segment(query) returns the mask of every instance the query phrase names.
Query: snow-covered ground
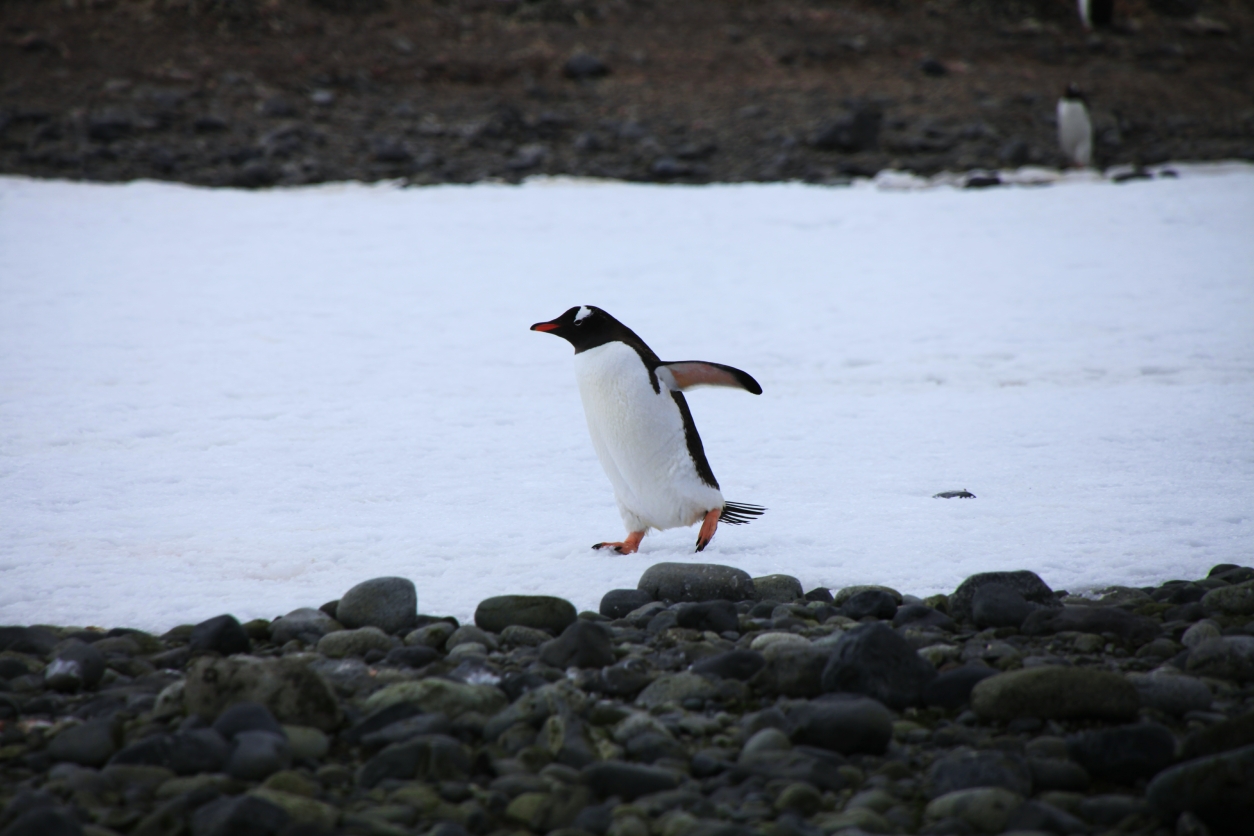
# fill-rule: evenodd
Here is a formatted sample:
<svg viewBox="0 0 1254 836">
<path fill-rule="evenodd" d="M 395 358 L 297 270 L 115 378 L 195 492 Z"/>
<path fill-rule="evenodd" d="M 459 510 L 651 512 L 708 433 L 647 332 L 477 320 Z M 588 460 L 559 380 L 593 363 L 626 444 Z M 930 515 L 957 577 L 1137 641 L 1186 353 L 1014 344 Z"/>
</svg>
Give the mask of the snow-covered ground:
<svg viewBox="0 0 1254 836">
<path fill-rule="evenodd" d="M 949 590 L 974 571 L 1025 568 L 1070 591 L 1200 576 L 1215 562 L 1251 562 L 1254 541 L 1254 168 L 1186 169 L 1179 180 L 966 191 L 754 185 L 689 188 L 563 182 L 419 189 L 350 185 L 245 193 L 146 183 L 119 186 L 0 179 L 0 623 L 127 625 L 159 630 L 229 611 L 244 620 L 323 603 L 370 576 L 406 575 L 418 585 L 421 611 L 468 617 L 482 597 L 513 592 L 561 594 L 586 609 L 657 561 L 709 561 L 798 576 L 808 588 L 878 581 L 920 595 Z M 665 359 L 710 359 L 744 368 L 764 384 L 763 396 L 707 388 L 688 397 L 726 498 L 770 507 L 754 525 L 722 528 L 706 554 L 693 556 L 694 529 L 651 534 L 636 556 L 597 554 L 589 544 L 623 534 L 610 489 L 587 438 L 567 343 L 527 327 L 580 303 L 601 305 L 632 327 Z M 933 499 L 933 493 L 962 487 L 978 499 Z"/>
</svg>

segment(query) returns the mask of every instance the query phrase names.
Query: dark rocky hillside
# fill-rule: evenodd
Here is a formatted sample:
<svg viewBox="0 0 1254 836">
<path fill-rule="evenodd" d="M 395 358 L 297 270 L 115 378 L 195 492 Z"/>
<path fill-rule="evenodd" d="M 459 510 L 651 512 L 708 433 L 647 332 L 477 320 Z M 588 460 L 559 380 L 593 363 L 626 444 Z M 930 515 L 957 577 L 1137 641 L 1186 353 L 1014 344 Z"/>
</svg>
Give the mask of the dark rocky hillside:
<svg viewBox="0 0 1254 836">
<path fill-rule="evenodd" d="M 1073 0 L 683 0 L 5 0 L 0 7 L 0 172 L 109 181 L 145 177 L 218 185 L 260 186 L 346 179 L 410 178 L 418 183 L 520 178 L 539 173 L 693 182 L 796 179 L 825 180 L 892 167 L 920 171 L 1060 163 L 1053 137 L 1053 102 L 1066 83 L 1075 82 L 1091 93 L 1101 165 L 1254 157 L 1254 4 L 1238 0 L 1118 0 L 1114 26 L 1090 34 L 1079 24 Z"/>
</svg>

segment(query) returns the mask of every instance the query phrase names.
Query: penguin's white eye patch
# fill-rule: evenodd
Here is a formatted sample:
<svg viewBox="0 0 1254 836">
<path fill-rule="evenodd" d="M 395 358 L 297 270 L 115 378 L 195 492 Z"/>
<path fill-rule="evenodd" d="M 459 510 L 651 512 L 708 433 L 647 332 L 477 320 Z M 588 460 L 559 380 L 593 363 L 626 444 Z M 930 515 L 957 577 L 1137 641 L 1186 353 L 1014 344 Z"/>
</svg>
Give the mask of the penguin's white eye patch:
<svg viewBox="0 0 1254 836">
<path fill-rule="evenodd" d="M 578 311 L 573 321 L 577 324 L 592 314 L 591 309 L 586 306 L 581 306 Z"/>
</svg>

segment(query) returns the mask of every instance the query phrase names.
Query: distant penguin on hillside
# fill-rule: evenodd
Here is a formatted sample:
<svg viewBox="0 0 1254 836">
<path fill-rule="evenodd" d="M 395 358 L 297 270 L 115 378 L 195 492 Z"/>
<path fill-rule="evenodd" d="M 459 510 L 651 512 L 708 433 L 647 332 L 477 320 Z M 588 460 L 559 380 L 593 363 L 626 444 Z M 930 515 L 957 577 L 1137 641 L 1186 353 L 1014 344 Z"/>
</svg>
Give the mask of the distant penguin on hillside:
<svg viewBox="0 0 1254 836">
<path fill-rule="evenodd" d="M 1097 27 L 1105 27 L 1110 25 L 1113 19 L 1114 0 L 1078 0 L 1078 8 L 1080 17 L 1084 27 L 1091 30 Z"/>
<path fill-rule="evenodd" d="M 621 554 L 635 553 L 649 528 L 661 530 L 701 523 L 695 551 L 701 552 L 712 539 L 720 521 L 738 525 L 750 522 L 766 510 L 758 506 L 725 501 L 708 462 L 683 392 L 700 385 L 727 386 L 760 395 L 762 387 L 746 372 L 722 364 L 698 361 L 663 362 L 636 334 L 605 311 L 594 306 L 576 306 L 551 321 L 533 324 L 530 329 L 560 336 L 574 346 L 576 376 L 594 449 L 614 488 L 617 504 L 628 533 L 625 541 L 597 543 L 593 549 L 610 548 Z"/>
<path fill-rule="evenodd" d="M 1058 138 L 1061 151 L 1073 166 L 1083 168 L 1089 165 L 1092 157 L 1093 131 L 1085 94 L 1073 84 L 1069 84 L 1057 104 L 1057 116 Z"/>
</svg>

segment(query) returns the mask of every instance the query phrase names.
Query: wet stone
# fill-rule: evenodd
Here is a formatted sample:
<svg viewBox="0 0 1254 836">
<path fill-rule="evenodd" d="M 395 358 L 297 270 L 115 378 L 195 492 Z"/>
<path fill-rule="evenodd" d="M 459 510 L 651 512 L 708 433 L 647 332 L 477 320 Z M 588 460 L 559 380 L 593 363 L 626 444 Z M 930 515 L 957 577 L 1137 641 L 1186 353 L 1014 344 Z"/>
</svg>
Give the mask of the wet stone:
<svg viewBox="0 0 1254 836">
<path fill-rule="evenodd" d="M 719 633 L 738 630 L 738 612 L 735 605 L 731 601 L 715 600 L 681 606 L 677 609 L 676 623 L 679 627 Z"/>
<path fill-rule="evenodd" d="M 730 601 L 754 600 L 758 597 L 751 577 L 743 570 L 716 564 L 659 563 L 645 570 L 637 587 L 647 593 L 655 600 L 673 602 L 725 600 Z"/>
<path fill-rule="evenodd" d="M 329 633 L 319 640 L 317 646 L 318 652 L 330 658 L 361 657 L 373 650 L 388 653 L 393 647 L 393 640 L 382 630 L 373 626 L 356 629 L 348 629 Z"/>
<path fill-rule="evenodd" d="M 854 692 L 875 698 L 891 708 L 899 709 L 920 703 L 922 689 L 937 676 L 936 670 L 890 628 L 881 624 L 867 624 L 846 632 L 834 646 L 831 657 L 822 673 L 821 688 L 827 692 Z"/>
<path fill-rule="evenodd" d="M 230 614 L 214 617 L 194 626 L 187 648 L 193 653 L 211 651 L 225 656 L 237 653 L 248 653 L 251 649 L 251 640 L 236 618 Z"/>
<path fill-rule="evenodd" d="M 924 687 L 921 693 L 922 702 L 926 705 L 950 709 L 956 709 L 969 702 L 972 690 L 980 682 L 999 673 L 997 669 L 981 664 L 970 664 L 959 668 L 955 668 L 941 673 Z"/>
<path fill-rule="evenodd" d="M 282 726 L 266 706 L 255 701 L 242 701 L 229 706 L 217 717 L 213 724 L 213 730 L 227 740 L 232 740 L 240 733 L 250 731 L 262 731 L 283 735 Z"/>
<path fill-rule="evenodd" d="M 1193 814 L 1216 834 L 1236 834 L 1248 832 L 1248 825 L 1254 813 L 1254 744 L 1225 753 L 1190 760 L 1164 770 L 1151 780 L 1146 790 L 1146 800 L 1166 821 L 1172 821 L 1185 812 Z"/>
<path fill-rule="evenodd" d="M 892 715 L 883 705 L 872 699 L 843 696 L 830 696 L 809 701 L 790 712 L 787 719 L 792 740 L 847 755 L 857 753 L 879 755 L 885 751 L 892 737 Z"/>
<path fill-rule="evenodd" d="M 1254 681 L 1254 636 L 1223 636 L 1206 640 L 1198 644 L 1190 650 L 1187 660 L 1187 671 L 1191 674 L 1229 680 L 1239 683 Z"/>
<path fill-rule="evenodd" d="M 577 613 L 573 605 L 563 599 L 550 596 L 506 595 L 486 599 L 479 604 L 475 613 L 475 624 L 483 630 L 498 634 L 507 627 L 515 624 L 547 631 L 555 635 L 560 633 L 577 619 Z"/>
<path fill-rule="evenodd" d="M 856 621 L 869 616 L 882 620 L 889 620 L 893 618 L 898 607 L 898 600 L 892 595 L 885 591 L 873 589 L 867 589 L 850 596 L 841 606 L 841 614 Z"/>
<path fill-rule="evenodd" d="M 624 617 L 634 610 L 651 602 L 652 598 L 647 592 L 637 589 L 615 589 L 605 594 L 600 603 L 599 612 L 603 615 L 612 619 L 618 619 Z"/>
<path fill-rule="evenodd" d="M 804 597 L 803 589 L 799 580 L 792 576 L 784 574 L 774 574 L 751 579 L 758 594 L 763 600 L 771 600 L 783 602 L 790 602 Z"/>
<path fill-rule="evenodd" d="M 342 596 L 336 610 L 336 619 L 347 628 L 375 627 L 387 634 L 397 633 L 413 626 L 417 613 L 417 592 L 411 580 L 398 577 L 382 577 L 369 580 L 356 585 Z"/>
</svg>

